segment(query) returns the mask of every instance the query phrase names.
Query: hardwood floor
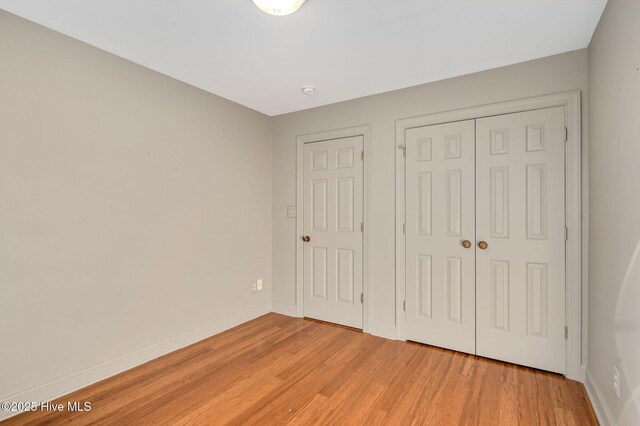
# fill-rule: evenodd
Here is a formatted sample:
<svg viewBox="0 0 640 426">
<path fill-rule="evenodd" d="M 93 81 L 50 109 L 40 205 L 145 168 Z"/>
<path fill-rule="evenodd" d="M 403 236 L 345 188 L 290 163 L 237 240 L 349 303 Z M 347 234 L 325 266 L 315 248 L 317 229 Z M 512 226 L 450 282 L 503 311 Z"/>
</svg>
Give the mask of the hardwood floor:
<svg viewBox="0 0 640 426">
<path fill-rule="evenodd" d="M 66 405 L 67 401 L 91 401 L 92 411 L 76 413 L 26 413 L 7 420 L 5 425 L 68 424 L 140 424 L 205 425 L 212 424 L 259 425 L 356 424 L 407 425 L 411 424 L 452 425 L 465 424 L 500 425 L 588 425 L 597 423 L 583 386 L 558 375 L 413 343 L 386 340 L 343 327 L 273 314 L 269 314 L 228 331 L 162 357 L 61 398 L 57 401 Z"/>
</svg>

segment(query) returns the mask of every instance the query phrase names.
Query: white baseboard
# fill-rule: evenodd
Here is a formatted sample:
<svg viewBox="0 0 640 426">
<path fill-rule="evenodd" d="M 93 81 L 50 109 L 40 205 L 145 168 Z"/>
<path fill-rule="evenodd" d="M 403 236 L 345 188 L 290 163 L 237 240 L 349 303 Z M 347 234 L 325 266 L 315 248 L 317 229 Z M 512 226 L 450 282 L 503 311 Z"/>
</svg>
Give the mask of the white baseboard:
<svg viewBox="0 0 640 426">
<path fill-rule="evenodd" d="M 603 426 L 615 426 L 615 422 L 601 390 L 593 378 L 589 370 L 587 368 L 585 376 L 585 388 L 599 422 Z"/>
<path fill-rule="evenodd" d="M 290 305 L 277 302 L 272 302 L 272 312 L 289 316 L 294 317 L 298 317 L 297 311 L 297 307 L 293 305 Z"/>
<path fill-rule="evenodd" d="M 397 339 L 396 327 L 379 323 L 374 322 L 370 322 L 369 329 L 370 334 L 381 337 L 393 340 Z"/>
<path fill-rule="evenodd" d="M 271 312 L 271 302 L 266 302 L 250 309 L 227 317 L 210 324 L 186 332 L 128 354 L 110 360 L 102 363 L 48 382 L 33 388 L 8 396 L 0 397 L 0 401 L 35 401 L 39 402 L 50 401 L 119 373 L 132 368 L 156 358 L 214 335 Z M 0 420 L 19 414 L 19 412 L 8 412 L 0 411 Z"/>
</svg>

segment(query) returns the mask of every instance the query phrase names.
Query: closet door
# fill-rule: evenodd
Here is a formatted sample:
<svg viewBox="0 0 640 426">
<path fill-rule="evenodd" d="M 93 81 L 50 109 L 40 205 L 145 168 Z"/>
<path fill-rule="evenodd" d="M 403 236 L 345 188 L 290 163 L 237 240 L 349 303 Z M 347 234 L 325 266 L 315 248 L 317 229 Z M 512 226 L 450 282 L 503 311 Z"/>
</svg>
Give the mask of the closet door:
<svg viewBox="0 0 640 426">
<path fill-rule="evenodd" d="M 565 129 L 564 108 L 560 107 L 480 119 L 476 120 L 477 130 L 477 177 L 476 181 L 477 229 L 476 261 L 477 273 L 477 355 L 561 373 L 565 371 L 565 200 L 564 189 Z"/>
<path fill-rule="evenodd" d="M 469 353 L 475 353 L 475 196 L 475 137 L 474 120 L 409 129 L 406 134 L 406 339 Z"/>
</svg>

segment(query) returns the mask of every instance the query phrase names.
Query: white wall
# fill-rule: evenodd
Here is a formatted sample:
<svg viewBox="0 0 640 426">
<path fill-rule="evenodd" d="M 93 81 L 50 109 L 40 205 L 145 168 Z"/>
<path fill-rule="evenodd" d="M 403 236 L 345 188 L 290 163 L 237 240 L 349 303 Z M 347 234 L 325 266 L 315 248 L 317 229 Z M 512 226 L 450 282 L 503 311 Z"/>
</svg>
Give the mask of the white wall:
<svg viewBox="0 0 640 426">
<path fill-rule="evenodd" d="M 383 327 L 395 327 L 395 191 L 395 120 L 420 115 L 581 89 L 585 106 L 587 83 L 587 60 L 586 49 L 542 59 L 364 98 L 275 117 L 274 124 L 273 180 L 273 292 L 274 306 L 285 307 L 295 305 L 295 220 L 286 218 L 286 205 L 295 205 L 296 190 L 296 135 L 369 124 L 372 128 L 370 228 L 369 295 L 371 321 Z M 583 114 L 583 126 L 587 117 Z"/>
<path fill-rule="evenodd" d="M 639 425 L 640 420 L 640 190 L 638 186 L 640 179 L 640 2 L 636 0 L 610 0 L 589 47 L 590 127 L 590 149 L 589 174 L 590 189 L 589 318 L 588 387 L 593 386 L 600 395 L 601 415 L 610 417 L 609 421 L 622 425 Z M 614 364 L 620 365 L 622 378 L 621 399 L 616 398 L 612 385 Z"/>
<path fill-rule="evenodd" d="M 269 117 L 174 80 L 14 16 L 0 10 L 0 399 L 81 373 L 97 367 L 104 374 L 142 358 L 152 356 L 246 318 L 243 314 L 270 311 L 271 227 L 271 147 L 272 125 Z M 267 282 L 264 292 L 252 296 L 250 282 L 262 276 Z M 66 386 L 86 384 L 80 379 L 54 389 L 63 392 Z"/>
</svg>

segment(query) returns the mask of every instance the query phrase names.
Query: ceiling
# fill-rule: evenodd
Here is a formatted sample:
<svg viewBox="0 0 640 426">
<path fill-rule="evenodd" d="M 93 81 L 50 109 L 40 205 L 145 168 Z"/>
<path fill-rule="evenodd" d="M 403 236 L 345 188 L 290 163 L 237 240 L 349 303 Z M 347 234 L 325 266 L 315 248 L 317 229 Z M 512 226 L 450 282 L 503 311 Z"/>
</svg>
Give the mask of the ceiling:
<svg viewBox="0 0 640 426">
<path fill-rule="evenodd" d="M 248 0 L 0 0 L 0 8 L 192 85 L 272 116 L 466 74 L 587 47 L 607 0 L 308 0 L 297 13 L 282 18 L 264 14 Z M 314 85 L 318 90 L 313 97 L 300 92 L 303 85 Z"/>
</svg>

